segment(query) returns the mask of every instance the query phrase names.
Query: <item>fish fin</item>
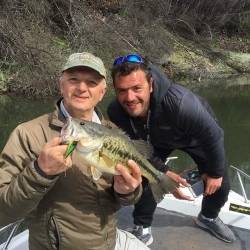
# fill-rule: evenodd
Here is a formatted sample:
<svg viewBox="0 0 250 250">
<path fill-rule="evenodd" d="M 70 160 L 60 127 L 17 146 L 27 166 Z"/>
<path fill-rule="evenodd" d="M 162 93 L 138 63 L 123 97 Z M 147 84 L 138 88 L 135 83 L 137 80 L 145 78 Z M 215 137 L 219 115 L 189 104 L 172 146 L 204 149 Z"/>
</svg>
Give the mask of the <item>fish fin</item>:
<svg viewBox="0 0 250 250">
<path fill-rule="evenodd" d="M 153 155 L 154 149 L 153 151 L 153 146 L 145 141 L 141 139 L 137 140 L 132 140 L 128 134 L 124 131 L 121 129 L 116 127 L 112 127 L 111 130 L 115 133 L 116 133 L 127 140 L 132 143 L 135 148 L 143 155 L 147 158 L 149 158 Z"/>
<path fill-rule="evenodd" d="M 90 166 L 90 170 L 94 181 L 95 179 L 95 181 L 99 180 L 102 175 L 102 174 L 96 167 L 92 166 Z"/>
<path fill-rule="evenodd" d="M 69 143 L 67 147 L 65 155 L 65 159 L 70 155 L 71 155 L 76 147 L 77 143 L 77 141 L 73 141 L 69 142 Z"/>
<path fill-rule="evenodd" d="M 102 163 L 101 165 L 105 164 L 105 166 L 110 167 L 114 165 L 114 163 L 112 159 L 106 155 L 101 152 L 99 152 L 99 157 L 100 155 L 99 159 L 103 162 Z"/>
<path fill-rule="evenodd" d="M 171 192 L 177 187 L 177 183 L 173 181 L 173 180 L 163 173 L 159 176 L 159 180 L 158 182 L 150 183 L 151 188 L 153 196 L 156 202 L 158 203 L 162 200 L 163 200 L 165 194 Z"/>
<path fill-rule="evenodd" d="M 140 139 L 141 140 L 132 140 L 132 142 L 136 149 L 144 156 L 149 159 L 153 155 L 154 149 L 153 151 L 153 146 L 145 141 Z"/>
<path fill-rule="evenodd" d="M 92 176 L 91 166 L 89 166 L 88 165 L 87 170 L 88 175 Z"/>
<path fill-rule="evenodd" d="M 123 136 L 126 135 L 124 136 L 129 136 L 125 133 L 126 132 L 121 129 L 117 127 L 113 127 L 109 129 L 113 131 L 113 132 Z"/>
</svg>

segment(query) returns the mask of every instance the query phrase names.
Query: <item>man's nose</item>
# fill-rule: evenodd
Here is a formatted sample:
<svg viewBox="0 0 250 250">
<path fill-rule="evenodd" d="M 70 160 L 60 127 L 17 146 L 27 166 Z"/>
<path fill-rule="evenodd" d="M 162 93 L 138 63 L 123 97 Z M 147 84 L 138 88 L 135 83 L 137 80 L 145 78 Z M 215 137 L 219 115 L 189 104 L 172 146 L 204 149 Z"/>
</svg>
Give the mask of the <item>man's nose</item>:
<svg viewBox="0 0 250 250">
<path fill-rule="evenodd" d="M 88 87 L 88 86 L 85 81 L 83 81 L 83 80 L 79 82 L 78 87 L 80 90 L 85 91 Z"/>
<path fill-rule="evenodd" d="M 128 90 L 127 92 L 127 96 L 126 97 L 127 101 L 133 101 L 135 96 L 133 91 L 132 90 Z"/>
</svg>

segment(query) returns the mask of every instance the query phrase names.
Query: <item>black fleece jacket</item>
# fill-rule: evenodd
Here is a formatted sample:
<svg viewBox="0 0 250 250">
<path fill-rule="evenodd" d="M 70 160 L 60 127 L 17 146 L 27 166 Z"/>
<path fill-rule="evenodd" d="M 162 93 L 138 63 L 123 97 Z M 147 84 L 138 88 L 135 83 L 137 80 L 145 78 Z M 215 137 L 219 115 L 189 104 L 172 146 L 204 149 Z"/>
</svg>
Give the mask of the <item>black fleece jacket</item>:
<svg viewBox="0 0 250 250">
<path fill-rule="evenodd" d="M 150 114 L 148 120 L 148 127 L 140 118 L 130 118 L 116 99 L 108 106 L 108 114 L 111 121 L 121 128 L 133 139 L 146 139 L 148 135 L 155 152 L 152 161 L 154 165 L 162 171 L 166 171 L 163 163 L 165 159 L 173 150 L 178 149 L 183 151 L 190 155 L 197 165 L 201 173 L 206 173 L 212 177 L 223 177 L 225 166 L 224 137 L 223 131 L 218 124 L 215 116 L 211 108 L 204 99 L 182 86 L 171 82 L 164 73 L 160 71 L 157 67 L 151 64 L 150 67 L 153 80 L 153 91 L 150 98 Z"/>
</svg>

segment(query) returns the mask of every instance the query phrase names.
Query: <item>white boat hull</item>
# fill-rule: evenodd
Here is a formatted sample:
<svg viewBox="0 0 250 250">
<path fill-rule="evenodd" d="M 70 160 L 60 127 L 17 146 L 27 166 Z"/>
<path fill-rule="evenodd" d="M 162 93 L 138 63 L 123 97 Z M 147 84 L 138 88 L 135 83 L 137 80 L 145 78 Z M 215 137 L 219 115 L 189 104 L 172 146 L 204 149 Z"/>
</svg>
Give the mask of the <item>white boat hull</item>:
<svg viewBox="0 0 250 250">
<path fill-rule="evenodd" d="M 241 228 L 250 230 L 250 215 L 236 212 L 229 210 L 230 204 L 231 203 L 239 205 L 246 207 L 250 209 L 250 203 L 245 203 L 243 197 L 237 193 L 231 190 L 229 194 L 228 200 L 221 210 L 220 217 L 226 224 Z M 181 200 L 177 199 L 171 194 L 167 194 L 164 198 L 157 206 L 164 209 L 181 213 L 187 215 L 193 216 L 197 216 L 200 211 L 201 207 L 202 197 L 204 196 L 200 196 L 192 201 Z M 185 188 L 185 193 L 191 196 L 187 188 Z"/>
<path fill-rule="evenodd" d="M 13 237 L 7 249 L 10 250 L 29 250 L 28 243 L 29 232 L 30 231 L 26 230 Z M 5 243 L 4 243 L 0 245 L 0 249 L 4 249 L 3 248 L 5 245 Z"/>
</svg>

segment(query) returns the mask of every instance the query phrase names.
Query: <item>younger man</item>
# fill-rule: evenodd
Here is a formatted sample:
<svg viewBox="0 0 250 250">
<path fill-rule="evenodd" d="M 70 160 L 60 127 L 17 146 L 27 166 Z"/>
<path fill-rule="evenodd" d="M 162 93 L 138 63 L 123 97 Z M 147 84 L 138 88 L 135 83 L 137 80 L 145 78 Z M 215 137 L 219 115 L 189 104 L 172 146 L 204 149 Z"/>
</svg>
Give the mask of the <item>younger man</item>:
<svg viewBox="0 0 250 250">
<path fill-rule="evenodd" d="M 232 242 L 236 239 L 233 233 L 218 217 L 221 208 L 227 200 L 230 188 L 226 168 L 226 163 L 224 149 L 224 136 L 223 131 L 218 124 L 213 112 L 205 100 L 199 97 L 186 88 L 172 82 L 154 65 L 149 63 L 146 59 L 137 54 L 133 54 L 116 58 L 113 65 L 112 72 L 113 83 L 116 93 L 116 100 L 113 101 L 108 108 L 108 114 L 112 122 L 125 131 L 133 139 L 142 139 L 151 143 L 154 147 L 155 155 L 150 161 L 159 169 L 178 182 L 184 183 L 181 177 L 173 172 L 168 170 L 164 163 L 167 156 L 176 149 L 186 152 L 196 163 L 205 183 L 205 191 L 201 211 L 196 220 L 197 225 L 208 230 L 220 239 L 226 242 Z M 153 240 L 151 232 L 151 227 L 153 215 L 157 205 L 153 198 L 150 188 L 146 180 L 142 180 L 144 189 L 140 200 L 135 205 L 133 214 L 135 227 L 133 233 L 147 245 L 151 244 Z M 188 199 L 178 190 L 178 197 Z"/>
</svg>

